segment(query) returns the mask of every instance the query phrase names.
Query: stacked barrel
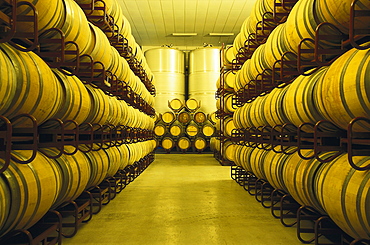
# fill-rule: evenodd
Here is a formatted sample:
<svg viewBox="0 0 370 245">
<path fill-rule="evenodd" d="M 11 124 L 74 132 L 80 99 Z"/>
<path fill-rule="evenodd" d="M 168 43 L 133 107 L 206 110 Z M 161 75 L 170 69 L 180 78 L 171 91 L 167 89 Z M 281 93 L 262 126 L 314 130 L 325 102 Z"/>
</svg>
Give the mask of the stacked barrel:
<svg viewBox="0 0 370 245">
<path fill-rule="evenodd" d="M 184 102 L 178 99 L 174 99 L 169 102 L 169 110 L 159 115 L 154 128 L 154 133 L 156 137 L 158 147 L 158 150 L 162 150 L 168 153 L 172 151 L 183 152 L 200 152 L 207 151 L 210 142 L 210 138 L 215 134 L 215 125 L 217 121 L 215 117 L 215 113 L 208 114 L 200 110 L 199 111 L 200 105 L 198 101 L 194 99 L 190 99 Z"/>
<path fill-rule="evenodd" d="M 226 49 L 222 49 L 220 74 L 216 85 L 217 89 L 216 96 L 217 96 L 216 105 L 217 110 L 216 113 L 219 120 L 216 126 L 217 130 L 217 135 L 212 140 L 212 149 L 214 153 L 215 158 L 223 165 L 232 165 L 234 160 L 234 145 L 231 140 L 232 133 L 235 128 L 233 116 L 235 109 L 233 106 L 234 88 L 236 73 L 232 69 L 232 63 L 235 58 L 233 51 L 235 46 L 230 46 Z"/>
<path fill-rule="evenodd" d="M 307 64 L 304 74 L 295 67 L 297 75 L 291 81 L 282 83 L 278 80 L 272 81 L 276 87 L 252 98 L 234 112 L 234 123 L 241 136 L 235 135 L 235 164 L 258 179 L 269 182 L 274 189 L 278 189 L 290 194 L 300 205 L 313 207 L 320 214 L 329 216 L 345 233 L 357 240 L 370 239 L 369 207 L 370 185 L 369 159 L 369 153 L 358 156 L 352 156 L 345 152 L 341 153 L 329 151 L 317 152 L 311 144 L 311 149 L 297 148 L 297 145 L 288 147 L 282 143 L 275 145 L 263 140 L 263 132 L 279 131 L 285 124 L 286 129 L 294 125 L 301 134 L 311 135 L 323 132 L 331 135 L 335 132 L 346 135 L 363 134 L 362 140 L 366 140 L 370 129 L 369 123 L 364 120 L 354 124 L 355 118 L 370 118 L 370 91 L 365 81 L 370 70 L 370 53 L 369 44 L 358 35 L 357 44 L 352 44 L 353 48 L 345 44 L 353 24 L 356 29 L 369 36 L 370 32 L 369 15 L 370 1 L 342 1 L 340 5 L 335 1 L 300 0 L 294 5 L 285 22 L 275 26 L 268 36 L 250 54 L 237 72 L 234 89 L 238 94 L 262 81 L 258 78 L 261 74 L 274 77 L 274 66 L 282 60 L 293 61 L 299 57 L 299 62 Z M 320 44 L 306 40 L 318 37 L 315 32 L 318 28 L 332 38 L 324 39 Z M 329 62 L 319 62 L 314 55 L 320 49 L 328 52 L 326 58 Z M 351 4 L 355 10 L 367 12 L 362 16 L 354 14 L 355 18 L 351 19 Z M 272 1 L 256 1 L 255 9 L 259 9 Z M 243 49 L 237 36 L 234 44 Z M 244 24 L 251 22 L 253 13 Z M 251 29 L 244 27 L 243 32 L 247 32 Z M 283 130 L 279 136 L 285 138 Z M 242 136 L 247 132 L 250 138 Z M 322 142 L 314 144 L 326 144 Z M 340 31 L 341 35 L 336 34 Z"/>
<path fill-rule="evenodd" d="M 95 9 L 104 6 L 104 10 L 84 10 L 77 4 L 85 5 L 94 4 L 94 1 L 76 1 L 71 0 L 35 1 L 30 0 L 26 1 L 34 6 L 38 15 L 38 29 L 40 44 L 44 38 L 59 39 L 58 33 L 63 33 L 65 43 L 61 44 L 67 50 L 78 50 L 79 59 L 67 52 L 64 58 L 66 62 L 85 62 L 90 60 L 92 68 L 97 65 L 104 68 L 107 74 L 115 75 L 115 83 L 110 79 L 114 76 L 106 75 L 105 85 L 111 89 L 118 84 L 125 85 L 120 88 L 125 89 L 141 103 L 115 96 L 110 92 L 102 89 L 95 83 L 86 81 L 78 72 L 70 74 L 73 69 L 51 68 L 56 65 L 51 61 L 40 58 L 43 51 L 57 53 L 61 51 L 55 42 L 42 44 L 39 50 L 26 52 L 20 51 L 22 43 L 0 43 L 0 108 L 1 128 L 10 127 L 23 133 L 26 141 L 35 126 L 39 131 L 52 130 L 66 130 L 91 132 L 91 136 L 97 132 L 115 131 L 115 135 L 126 135 L 119 140 L 93 141 L 82 144 L 68 144 L 61 147 L 43 147 L 27 150 L 13 150 L 9 166 L 0 174 L 0 237 L 14 230 L 28 229 L 41 219 L 49 209 L 57 209 L 78 198 L 83 191 L 99 185 L 103 180 L 113 177 L 130 167 L 148 158 L 155 148 L 155 141 L 152 137 L 155 118 L 141 108 L 144 103 L 148 109 L 153 105 L 154 99 L 143 80 L 144 75 L 147 82 L 153 80 L 152 74 L 146 63 L 141 50 L 131 34 L 130 25 L 125 18 L 117 1 L 95 1 Z M 125 38 L 128 42 L 126 57 L 121 56 L 123 50 L 118 50 L 110 44 L 112 32 L 105 32 L 97 26 L 104 18 L 94 21 L 88 17 L 105 14 L 114 22 L 115 34 Z M 0 3 L 0 10 L 6 14 L 13 8 L 23 15 L 35 15 L 30 6 L 24 3 L 17 7 L 7 3 Z M 27 33 L 35 27 L 15 21 L 17 34 Z M 0 159 L 0 167 L 4 167 L 9 159 Z M 141 66 L 138 70 L 130 69 L 135 66 Z"/>
</svg>

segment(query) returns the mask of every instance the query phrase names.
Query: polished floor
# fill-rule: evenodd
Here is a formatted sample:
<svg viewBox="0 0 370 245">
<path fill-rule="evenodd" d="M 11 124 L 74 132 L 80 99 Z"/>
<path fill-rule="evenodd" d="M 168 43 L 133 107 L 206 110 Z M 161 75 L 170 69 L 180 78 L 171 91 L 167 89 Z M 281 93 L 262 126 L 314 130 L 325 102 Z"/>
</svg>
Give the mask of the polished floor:
<svg viewBox="0 0 370 245">
<path fill-rule="evenodd" d="M 153 245 L 209 245 L 223 244 L 232 245 L 277 245 L 281 244 L 288 245 L 301 244 L 296 237 L 296 229 L 283 227 L 279 221 L 273 218 L 269 209 L 266 209 L 230 178 L 230 167 L 222 166 L 209 154 L 156 154 L 156 160 L 137 179 L 123 190 L 119 195 L 88 223 L 82 225 L 76 236 L 68 239 L 63 239 L 63 244 L 68 245 L 91 244 Z"/>
</svg>

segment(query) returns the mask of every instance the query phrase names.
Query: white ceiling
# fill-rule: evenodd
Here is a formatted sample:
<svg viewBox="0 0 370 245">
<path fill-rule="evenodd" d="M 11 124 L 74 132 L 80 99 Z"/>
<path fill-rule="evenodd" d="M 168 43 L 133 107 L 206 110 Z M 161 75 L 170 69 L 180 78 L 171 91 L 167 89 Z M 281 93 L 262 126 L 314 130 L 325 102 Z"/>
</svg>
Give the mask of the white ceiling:
<svg viewBox="0 0 370 245">
<path fill-rule="evenodd" d="M 256 0 L 118 0 L 122 7 L 125 15 L 132 27 L 132 33 L 135 38 L 137 43 L 142 46 L 157 46 L 173 44 L 175 46 L 201 46 L 205 43 L 212 44 L 219 47 L 222 43 L 231 44 L 239 31 L 243 22 L 250 13 L 252 7 Z M 210 37 L 208 33 L 234 33 L 235 35 L 230 37 Z M 197 33 L 197 36 L 189 37 L 173 37 L 171 33 Z"/>
</svg>

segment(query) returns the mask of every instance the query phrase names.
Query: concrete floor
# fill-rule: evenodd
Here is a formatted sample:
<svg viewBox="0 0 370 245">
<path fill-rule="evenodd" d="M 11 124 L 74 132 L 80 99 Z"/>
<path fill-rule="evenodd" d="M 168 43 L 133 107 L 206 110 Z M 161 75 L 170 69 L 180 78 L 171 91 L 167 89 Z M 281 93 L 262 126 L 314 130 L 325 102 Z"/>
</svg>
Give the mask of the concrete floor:
<svg viewBox="0 0 370 245">
<path fill-rule="evenodd" d="M 269 209 L 264 208 L 240 186 L 230 178 L 230 167 L 222 166 L 209 154 L 157 154 L 155 162 L 121 193 L 87 224 L 83 224 L 75 237 L 68 239 L 63 239 L 63 245 L 92 244 L 127 244 L 140 245 L 148 244 L 175 245 L 179 244 L 190 245 L 220 244 L 269 245 L 276 245 L 280 244 L 289 245 L 301 244 L 296 237 L 296 229 L 283 227 L 278 220 L 273 218 Z"/>
</svg>

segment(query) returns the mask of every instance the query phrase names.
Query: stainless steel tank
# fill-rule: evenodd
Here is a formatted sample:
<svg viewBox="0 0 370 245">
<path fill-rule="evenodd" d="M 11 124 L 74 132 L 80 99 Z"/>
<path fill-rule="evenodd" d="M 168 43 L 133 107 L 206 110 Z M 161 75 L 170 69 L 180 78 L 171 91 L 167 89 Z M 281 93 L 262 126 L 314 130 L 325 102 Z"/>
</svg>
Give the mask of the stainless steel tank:
<svg viewBox="0 0 370 245">
<path fill-rule="evenodd" d="M 184 52 L 178 50 L 173 48 L 163 47 L 148 50 L 145 52 L 145 56 L 147 63 L 151 70 L 155 78 L 156 95 L 155 100 L 155 108 L 157 112 L 161 113 L 165 112 L 169 110 L 168 105 L 168 101 L 177 98 L 183 101 L 185 98 L 185 75 Z"/>
<path fill-rule="evenodd" d="M 217 81 L 220 76 L 220 49 L 217 48 L 207 47 L 196 49 L 190 52 L 189 65 L 189 98 L 194 98 L 200 101 L 201 105 L 200 110 L 207 113 L 211 113 L 216 111 L 216 106 L 215 93 L 217 89 L 216 85 Z"/>
</svg>

